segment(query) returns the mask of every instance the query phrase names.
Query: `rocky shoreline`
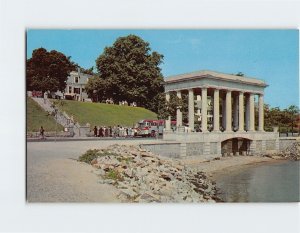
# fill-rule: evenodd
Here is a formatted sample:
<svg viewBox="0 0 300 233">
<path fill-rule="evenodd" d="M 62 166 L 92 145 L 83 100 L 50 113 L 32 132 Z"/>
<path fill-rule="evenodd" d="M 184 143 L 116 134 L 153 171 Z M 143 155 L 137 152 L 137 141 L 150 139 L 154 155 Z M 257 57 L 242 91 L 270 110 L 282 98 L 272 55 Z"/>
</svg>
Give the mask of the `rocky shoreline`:
<svg viewBox="0 0 300 233">
<path fill-rule="evenodd" d="M 300 159 L 300 141 L 296 141 L 287 147 L 282 151 L 281 152 L 269 155 L 264 155 L 262 156 L 269 157 L 275 159 L 281 159 L 279 158 L 292 160 L 299 161 Z"/>
<path fill-rule="evenodd" d="M 78 159 L 89 163 L 96 168 L 95 172 L 99 177 L 98 183 L 114 185 L 119 191 L 118 198 L 123 202 L 137 202 L 141 203 L 156 202 L 161 202 L 165 203 L 172 202 L 214 202 L 221 201 L 218 197 L 215 183 L 209 179 L 205 173 L 193 168 L 184 165 L 181 161 L 172 159 L 166 159 L 138 147 L 121 145 L 116 144 L 104 149 L 89 150 Z"/>
<path fill-rule="evenodd" d="M 144 203 L 155 202 L 161 203 L 180 202 L 223 202 L 218 196 L 218 192 L 215 181 L 213 179 L 213 174 L 227 168 L 237 168 L 243 165 L 250 164 L 255 164 L 263 162 L 271 162 L 280 159 L 300 160 L 300 142 L 295 142 L 288 147 L 282 152 L 270 155 L 227 157 L 223 157 L 217 160 L 207 161 L 206 162 L 186 159 L 184 160 L 170 159 L 159 156 L 137 146 L 116 144 L 103 149 L 88 150 L 86 153 L 79 157 L 79 161 L 86 162 L 96 168 L 93 172 L 97 174 L 99 179 L 97 183 L 113 185 L 119 191 L 117 197 L 122 202 Z"/>
</svg>

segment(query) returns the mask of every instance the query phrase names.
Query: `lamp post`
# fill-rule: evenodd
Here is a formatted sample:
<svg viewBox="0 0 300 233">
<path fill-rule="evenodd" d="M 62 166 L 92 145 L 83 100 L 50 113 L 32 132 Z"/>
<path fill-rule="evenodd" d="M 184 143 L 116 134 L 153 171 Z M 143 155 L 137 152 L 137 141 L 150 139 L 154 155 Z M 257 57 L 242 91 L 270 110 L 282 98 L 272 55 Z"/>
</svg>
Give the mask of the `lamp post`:
<svg viewBox="0 0 300 233">
<path fill-rule="evenodd" d="M 57 140 L 57 116 L 58 110 L 56 106 L 54 106 L 54 112 L 55 116 L 54 114 L 55 120 L 56 123 L 55 124 L 55 143 Z"/>
</svg>

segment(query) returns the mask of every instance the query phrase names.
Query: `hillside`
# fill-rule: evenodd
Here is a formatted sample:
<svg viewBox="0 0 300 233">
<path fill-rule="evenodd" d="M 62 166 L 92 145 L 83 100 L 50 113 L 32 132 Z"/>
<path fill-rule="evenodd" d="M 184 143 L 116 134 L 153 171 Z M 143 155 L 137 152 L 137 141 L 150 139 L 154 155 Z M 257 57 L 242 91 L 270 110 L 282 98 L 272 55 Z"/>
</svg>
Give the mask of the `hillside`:
<svg viewBox="0 0 300 233">
<path fill-rule="evenodd" d="M 46 132 L 47 131 L 55 131 L 56 123 L 53 117 L 52 116 L 48 116 L 46 111 L 45 111 L 35 102 L 31 98 L 27 97 L 27 112 L 26 116 L 27 126 L 27 132 L 38 132 L 42 125 Z M 63 130 L 63 128 L 61 125 L 57 124 L 57 130 Z"/>
<path fill-rule="evenodd" d="M 112 126 L 117 125 L 128 126 L 132 126 L 140 120 L 143 119 L 157 119 L 156 113 L 150 111 L 146 109 L 139 107 L 135 107 L 114 105 L 108 104 L 98 103 L 82 102 L 67 100 L 63 100 L 63 106 L 58 107 L 62 110 L 66 112 L 70 117 L 73 116 L 74 120 L 79 122 L 81 125 L 85 125 L 87 123 L 91 124 L 91 128 L 95 126 Z"/>
</svg>

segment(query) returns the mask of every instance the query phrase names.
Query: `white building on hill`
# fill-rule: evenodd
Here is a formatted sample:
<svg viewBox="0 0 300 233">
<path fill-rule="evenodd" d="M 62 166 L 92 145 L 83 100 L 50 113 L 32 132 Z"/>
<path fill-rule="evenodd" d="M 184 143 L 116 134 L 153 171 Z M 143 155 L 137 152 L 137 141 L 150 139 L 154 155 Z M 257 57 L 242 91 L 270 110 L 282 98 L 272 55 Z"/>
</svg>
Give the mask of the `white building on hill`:
<svg viewBox="0 0 300 233">
<path fill-rule="evenodd" d="M 85 89 L 85 87 L 90 77 L 91 79 L 92 75 L 81 73 L 79 69 L 77 70 L 79 71 L 72 71 L 70 74 L 70 75 L 67 80 L 66 87 L 64 94 L 64 98 L 67 99 L 75 100 L 80 101 L 90 101 L 90 100 Z"/>
</svg>

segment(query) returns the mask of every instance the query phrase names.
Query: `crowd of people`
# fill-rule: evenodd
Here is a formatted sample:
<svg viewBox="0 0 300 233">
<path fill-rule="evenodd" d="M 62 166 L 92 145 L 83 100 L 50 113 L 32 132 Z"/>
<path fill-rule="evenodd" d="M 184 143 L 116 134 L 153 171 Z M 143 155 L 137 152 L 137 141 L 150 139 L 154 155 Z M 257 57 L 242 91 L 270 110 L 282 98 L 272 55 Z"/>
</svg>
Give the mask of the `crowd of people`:
<svg viewBox="0 0 300 233">
<path fill-rule="evenodd" d="M 115 138 L 120 137 L 134 137 L 137 131 L 136 130 L 136 129 L 129 127 L 124 127 L 119 125 L 117 126 L 112 126 L 114 127 L 108 126 L 95 126 L 93 130 L 95 138 L 96 137 L 111 137 Z"/>
<path fill-rule="evenodd" d="M 137 103 L 135 102 L 130 103 L 130 104 L 125 100 L 121 101 L 119 101 L 119 105 L 122 106 L 128 106 L 137 107 Z M 112 98 L 108 98 L 110 99 L 106 99 L 105 101 L 101 101 L 104 103 L 109 104 L 114 104 L 114 102 Z"/>
</svg>

